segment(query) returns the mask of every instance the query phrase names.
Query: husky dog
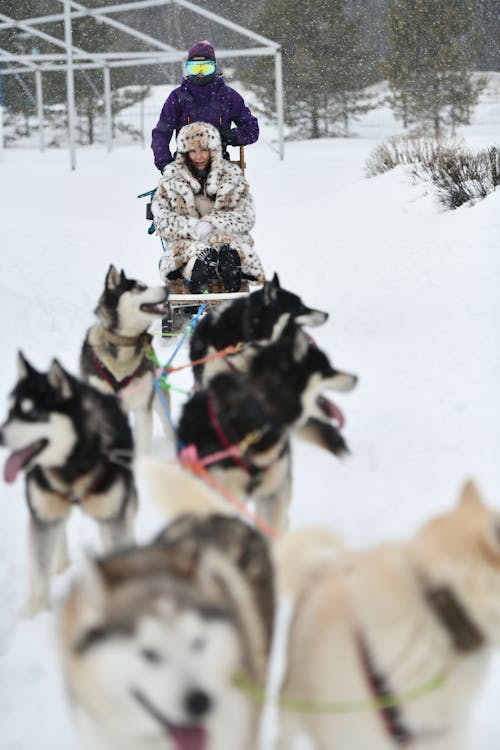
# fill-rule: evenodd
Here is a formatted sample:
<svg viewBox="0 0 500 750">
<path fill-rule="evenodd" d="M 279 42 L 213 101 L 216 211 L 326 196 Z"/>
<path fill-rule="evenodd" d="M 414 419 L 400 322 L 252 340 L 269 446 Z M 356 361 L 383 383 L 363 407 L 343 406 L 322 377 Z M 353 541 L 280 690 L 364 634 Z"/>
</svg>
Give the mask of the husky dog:
<svg viewBox="0 0 500 750">
<path fill-rule="evenodd" d="M 86 750 L 254 750 L 259 716 L 258 705 L 245 695 L 238 683 L 242 678 L 263 686 L 269 652 L 274 606 L 273 575 L 267 544 L 260 534 L 237 518 L 219 514 L 198 515 L 189 512 L 179 517 L 149 545 L 123 550 L 90 562 L 63 604 L 60 622 L 60 638 L 63 666 L 77 727 Z M 165 481 L 159 491 L 165 493 Z"/>
<path fill-rule="evenodd" d="M 473 482 L 465 483 L 457 508 L 431 520 L 407 543 L 388 543 L 368 551 L 342 550 L 335 538 L 327 539 L 325 530 L 300 530 L 284 537 L 275 561 L 279 569 L 280 590 L 296 601 L 289 637 L 287 674 L 282 688 L 283 728 L 280 749 L 289 750 L 295 730 L 309 734 L 318 750 L 365 750 L 390 750 L 398 745 L 423 750 L 458 750 L 463 747 L 467 716 L 484 677 L 491 648 L 500 645 L 500 514 L 484 505 Z"/>
<path fill-rule="evenodd" d="M 106 396 L 68 374 L 55 359 L 47 373 L 39 373 L 19 352 L 18 381 L 11 395 L 11 407 L 7 419 L 0 429 L 0 443 L 12 451 L 5 465 L 4 477 L 7 482 L 14 482 L 21 469 L 26 475 L 26 495 L 29 511 L 29 543 L 30 577 L 28 612 L 32 614 L 49 605 L 49 581 L 51 573 L 62 571 L 68 564 L 65 524 L 73 506 L 77 505 L 99 523 L 103 547 L 110 548 L 131 540 L 133 519 L 137 503 L 135 486 L 131 470 L 122 462 L 132 459 L 133 443 L 127 418 L 114 396 Z"/>
<path fill-rule="evenodd" d="M 152 409 L 154 398 L 154 363 L 146 355 L 146 350 L 152 347 L 152 336 L 146 332 L 153 319 L 165 317 L 168 310 L 168 292 L 164 286 L 150 287 L 137 280 L 127 278 L 123 270 L 119 273 L 114 265 L 110 265 L 105 281 L 104 289 L 94 313 L 100 321 L 88 330 L 81 352 L 80 367 L 81 378 L 104 393 L 113 393 L 120 396 L 125 411 L 134 414 L 136 451 L 140 454 L 151 451 L 152 431 Z M 169 428 L 162 408 L 157 408 L 167 435 Z"/>
<path fill-rule="evenodd" d="M 243 501 L 251 497 L 255 502 L 258 515 L 278 530 L 286 527 L 291 488 L 290 432 L 307 423 L 317 442 L 339 457 L 348 451 L 341 434 L 330 424 L 318 418 L 317 400 L 324 390 L 331 389 L 345 391 L 353 388 L 357 380 L 355 376 L 334 369 L 325 354 L 308 340 L 298 326 L 289 325 L 277 341 L 259 350 L 250 363 L 248 372 L 225 372 L 213 377 L 205 388 L 194 394 L 184 406 L 178 426 L 178 436 L 181 446 L 194 445 L 201 459 L 224 450 L 227 454 L 206 466 L 216 480 Z"/>
<path fill-rule="evenodd" d="M 292 322 L 297 326 L 319 326 L 328 320 L 328 313 L 307 307 L 297 295 L 281 287 L 276 273 L 271 281 L 266 281 L 262 288 L 244 297 L 228 302 L 208 311 L 195 328 L 190 342 L 190 359 L 194 362 L 232 345 L 244 344 L 239 353 L 192 366 L 197 385 L 206 384 L 216 373 L 229 370 L 247 370 L 249 362 L 259 348 L 277 340 L 288 323 Z"/>
</svg>

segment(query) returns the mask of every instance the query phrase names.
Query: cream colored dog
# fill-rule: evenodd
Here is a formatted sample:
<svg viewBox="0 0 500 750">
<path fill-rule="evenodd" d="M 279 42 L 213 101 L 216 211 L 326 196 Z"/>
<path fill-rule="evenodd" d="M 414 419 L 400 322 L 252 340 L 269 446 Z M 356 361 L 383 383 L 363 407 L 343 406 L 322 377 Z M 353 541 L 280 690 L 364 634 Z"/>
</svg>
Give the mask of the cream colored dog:
<svg viewBox="0 0 500 750">
<path fill-rule="evenodd" d="M 469 711 L 483 679 L 491 647 L 500 645 L 500 515 L 484 505 L 475 486 L 470 482 L 464 486 L 457 508 L 428 522 L 409 543 L 389 543 L 365 552 L 343 550 L 335 537 L 322 530 L 300 530 L 285 537 L 277 551 L 281 590 L 295 599 L 295 609 L 290 627 L 287 671 L 280 698 L 282 721 L 280 750 L 291 750 L 293 737 L 299 731 L 311 735 L 317 750 L 393 750 L 396 746 L 422 750 L 458 750 L 464 746 L 464 734 Z"/>
</svg>

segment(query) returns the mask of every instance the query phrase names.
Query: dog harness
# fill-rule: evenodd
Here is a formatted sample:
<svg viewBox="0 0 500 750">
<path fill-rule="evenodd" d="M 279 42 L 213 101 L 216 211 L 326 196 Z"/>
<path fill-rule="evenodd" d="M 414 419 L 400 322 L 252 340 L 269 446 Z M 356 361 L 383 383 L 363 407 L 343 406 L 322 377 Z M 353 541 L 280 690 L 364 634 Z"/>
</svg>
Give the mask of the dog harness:
<svg viewBox="0 0 500 750">
<path fill-rule="evenodd" d="M 216 412 L 215 405 L 215 398 L 212 391 L 208 391 L 207 407 L 210 421 L 214 429 L 221 444 L 226 450 L 230 449 L 233 445 L 229 440 L 221 424 Z M 259 467 L 254 467 L 245 463 L 239 453 L 233 452 L 231 456 L 235 463 L 247 473 L 249 474 L 253 473 L 252 470 L 257 471 Z"/>
<path fill-rule="evenodd" d="M 53 487 L 44 475 L 42 475 L 44 483 L 49 491 L 57 495 L 63 500 L 71 504 L 79 504 L 83 502 L 91 495 L 100 491 L 106 484 L 111 468 L 111 462 L 107 461 L 100 465 L 101 466 L 81 495 L 75 495 L 71 490 L 64 492 Z"/>
<path fill-rule="evenodd" d="M 378 712 L 387 732 L 398 746 L 403 747 L 409 747 L 413 742 L 415 738 L 411 731 L 406 727 L 402 719 L 402 714 L 400 706 L 394 704 L 388 705 L 384 705 L 384 699 L 386 700 L 393 694 L 385 677 L 378 672 L 375 666 L 365 641 L 358 632 L 356 639 L 361 662 L 363 667 L 366 679 L 372 695 L 378 706 Z"/>
<path fill-rule="evenodd" d="M 113 389 L 114 393 L 118 393 L 129 385 L 137 376 L 142 368 L 143 363 L 142 360 L 133 372 L 120 381 L 118 381 L 105 365 L 101 361 L 96 355 L 94 350 L 92 348 L 92 357 L 95 365 L 100 374 L 107 383 Z"/>
<path fill-rule="evenodd" d="M 422 581 L 427 601 L 436 616 L 449 635 L 456 650 L 461 653 L 469 653 L 478 649 L 484 644 L 484 635 L 469 616 L 464 607 L 450 587 L 446 586 L 433 586 Z M 384 699 L 390 697 L 392 693 L 384 676 L 377 671 L 367 646 L 361 635 L 357 633 L 356 639 L 361 662 L 363 666 L 367 681 L 373 696 L 379 706 L 378 710 L 387 732 L 400 747 L 409 747 L 418 737 L 403 724 L 401 707 L 393 704 L 384 706 Z"/>
<path fill-rule="evenodd" d="M 129 385 L 138 375 L 144 362 L 141 361 L 133 372 L 120 381 L 117 380 L 111 372 L 98 357 L 92 347 L 91 351 L 94 364 L 99 373 L 112 389 L 114 393 L 118 393 Z M 103 329 L 104 338 L 111 344 L 116 346 L 133 347 L 144 350 L 151 345 L 152 337 L 146 331 L 137 337 L 129 337 L 116 334 L 109 330 Z"/>
</svg>

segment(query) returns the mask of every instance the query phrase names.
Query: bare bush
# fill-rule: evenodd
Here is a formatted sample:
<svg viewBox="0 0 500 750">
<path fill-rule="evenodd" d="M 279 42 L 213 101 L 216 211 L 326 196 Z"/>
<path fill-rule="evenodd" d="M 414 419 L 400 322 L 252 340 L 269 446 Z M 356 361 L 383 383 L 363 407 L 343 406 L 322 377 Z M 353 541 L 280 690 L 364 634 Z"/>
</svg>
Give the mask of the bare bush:
<svg viewBox="0 0 500 750">
<path fill-rule="evenodd" d="M 436 138 L 427 131 L 423 130 L 415 130 L 404 135 L 394 136 L 379 144 L 368 158 L 364 168 L 368 177 L 375 176 L 388 171 L 399 165 L 412 166 L 416 165 L 429 164 L 442 157 L 446 158 L 451 153 L 464 147 L 463 141 L 459 139 L 442 140 Z"/>
<path fill-rule="evenodd" d="M 421 176 L 430 179 L 436 187 L 440 200 L 447 208 L 454 209 L 468 202 L 476 202 L 495 190 L 500 184 L 500 148 L 496 146 L 475 153 L 468 150 L 458 151 L 421 167 Z"/>
<path fill-rule="evenodd" d="M 375 176 L 388 171 L 399 165 L 409 166 L 413 175 L 418 179 L 432 182 L 436 188 L 440 200 L 447 208 L 454 209 L 467 202 L 474 202 L 483 198 L 494 190 L 500 183 L 500 148 L 496 146 L 477 152 L 473 152 L 466 148 L 462 140 L 452 139 L 446 141 L 438 139 L 421 132 L 414 132 L 406 135 L 393 137 L 379 145 L 368 158 L 365 167 L 367 176 Z"/>
</svg>

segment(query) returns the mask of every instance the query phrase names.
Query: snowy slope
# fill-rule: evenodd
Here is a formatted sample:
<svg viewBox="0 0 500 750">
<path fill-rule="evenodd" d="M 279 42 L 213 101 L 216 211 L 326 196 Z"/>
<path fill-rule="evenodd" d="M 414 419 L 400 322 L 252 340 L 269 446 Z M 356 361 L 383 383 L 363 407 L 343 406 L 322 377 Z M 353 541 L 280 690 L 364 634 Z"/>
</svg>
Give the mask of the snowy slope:
<svg viewBox="0 0 500 750">
<path fill-rule="evenodd" d="M 498 325 L 500 309 L 500 191 L 477 205 L 446 213 L 422 185 L 414 185 L 401 169 L 367 181 L 363 175 L 363 163 L 379 138 L 396 127 L 368 121 L 357 128 L 358 138 L 288 144 L 283 163 L 261 142 L 247 149 L 248 175 L 256 201 L 258 219 L 254 235 L 268 275 L 278 269 L 283 285 L 298 291 L 308 303 L 329 311 L 332 318 L 313 335 L 338 366 L 361 376 L 356 390 L 337 399 L 347 418 L 345 434 L 353 455 L 342 464 L 310 446 L 295 444 L 295 480 L 292 520 L 294 525 L 320 521 L 340 531 L 354 545 L 370 545 L 388 537 L 405 537 L 428 516 L 451 506 L 464 477 L 475 476 L 488 500 L 500 509 L 499 417 L 500 413 Z M 54 355 L 76 372 L 79 349 L 110 261 L 151 283 L 157 283 L 158 240 L 147 236 L 143 203 L 135 195 L 154 186 L 157 178 L 149 152 L 136 147 L 118 148 L 111 155 L 98 147 L 78 152 L 78 171 L 70 173 L 66 152 L 7 151 L 0 169 L 4 195 L 0 205 L 3 271 L 0 283 L 3 364 L 0 385 L 4 408 L 16 375 L 16 352 L 20 347 L 38 368 L 46 368 Z M 0 709 L 2 750 L 73 750 L 75 745 L 60 682 L 51 615 L 45 613 L 30 621 L 21 617 L 26 577 L 25 514 L 22 480 L 0 487 L 3 518 L 0 528 Z M 500 744 L 498 709 L 500 663 L 497 659 L 473 720 L 470 748 L 488 750 Z M 71 545 L 76 557 L 82 544 L 95 544 L 94 528 L 77 515 L 71 522 Z M 495 128 L 479 125 L 463 131 L 473 146 L 495 143 Z M 138 536 L 145 540 L 160 522 L 153 509 L 141 508 Z M 159 428 L 154 447 L 160 456 L 166 452 Z M 67 584 L 67 576 L 54 584 L 56 599 Z"/>
</svg>

